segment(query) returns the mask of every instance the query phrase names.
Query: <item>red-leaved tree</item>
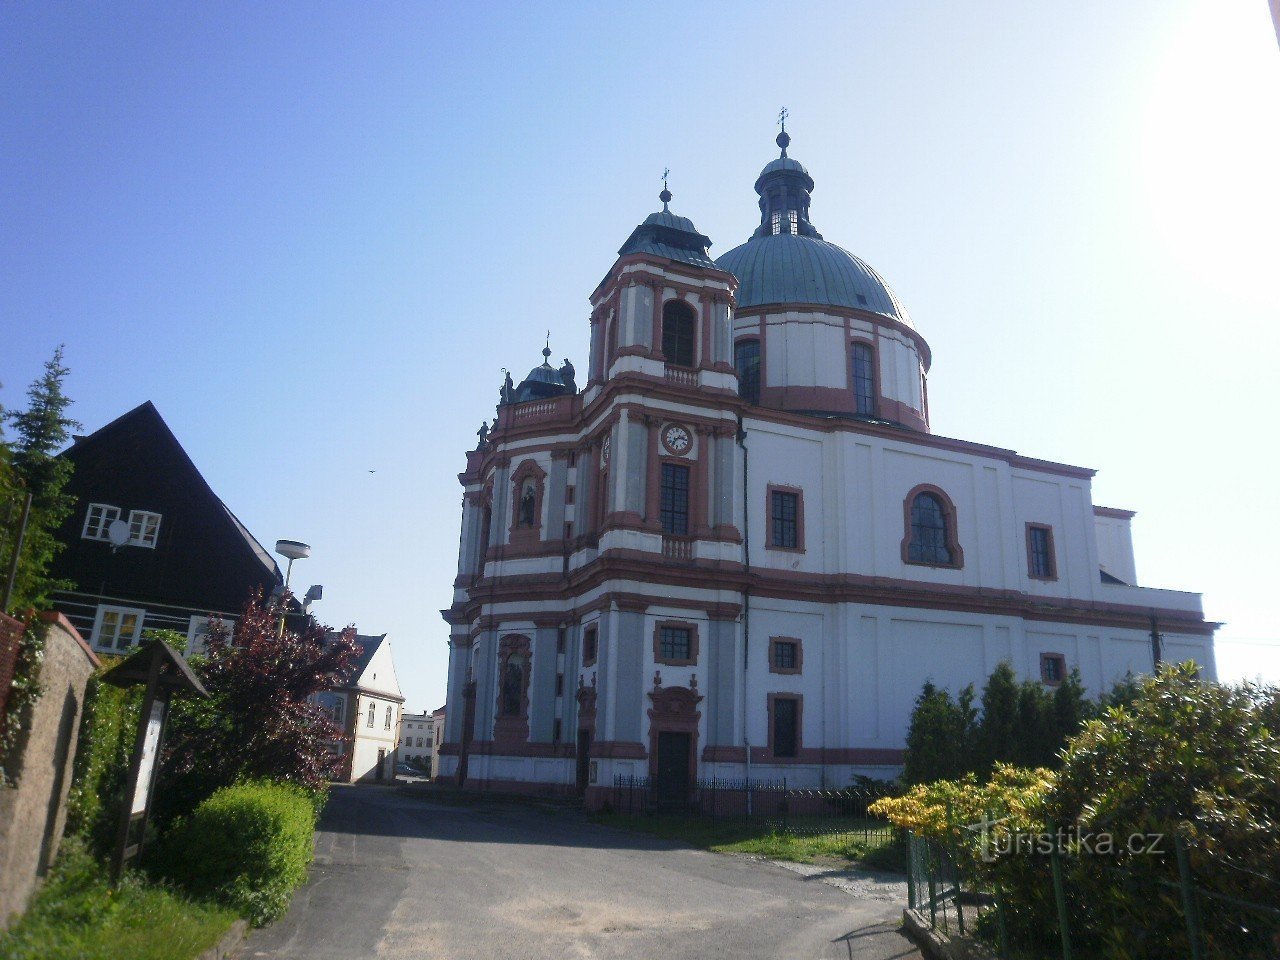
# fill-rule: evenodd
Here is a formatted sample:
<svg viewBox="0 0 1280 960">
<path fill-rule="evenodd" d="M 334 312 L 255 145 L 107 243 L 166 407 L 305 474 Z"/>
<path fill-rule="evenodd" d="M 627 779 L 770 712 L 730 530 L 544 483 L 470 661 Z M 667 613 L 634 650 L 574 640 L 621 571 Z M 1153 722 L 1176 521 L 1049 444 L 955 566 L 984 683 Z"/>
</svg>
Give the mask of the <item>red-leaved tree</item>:
<svg viewBox="0 0 1280 960">
<path fill-rule="evenodd" d="M 211 697 L 203 700 L 175 699 L 168 724 L 156 815 L 163 822 L 192 808 L 219 787 L 245 779 L 270 779 L 291 782 L 312 790 L 321 789 L 338 771 L 341 758 L 330 747 L 343 736 L 326 711 L 311 696 L 347 680 L 358 654 L 354 626 L 336 634 L 310 617 L 302 629 L 279 632 L 278 608 L 257 593 L 248 600 L 231 636 L 221 623 L 212 622 L 207 656 L 193 664 Z"/>
</svg>

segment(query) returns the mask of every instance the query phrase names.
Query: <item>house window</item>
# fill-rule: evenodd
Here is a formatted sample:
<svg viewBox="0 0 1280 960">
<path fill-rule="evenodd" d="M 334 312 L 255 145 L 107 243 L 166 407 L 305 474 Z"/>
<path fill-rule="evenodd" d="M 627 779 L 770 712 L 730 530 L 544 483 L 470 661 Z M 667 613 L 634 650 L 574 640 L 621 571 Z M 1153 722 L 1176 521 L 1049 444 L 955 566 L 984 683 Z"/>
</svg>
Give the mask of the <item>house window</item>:
<svg viewBox="0 0 1280 960">
<path fill-rule="evenodd" d="M 771 490 L 771 546 L 787 549 L 797 549 L 799 545 L 798 535 L 799 495 L 793 491 Z"/>
<path fill-rule="evenodd" d="M 345 702 L 340 696 L 332 701 L 331 713 L 334 723 L 340 725 L 344 722 L 345 716 Z"/>
<path fill-rule="evenodd" d="M 107 605 L 99 605 L 92 637 L 93 646 L 98 649 L 112 652 L 126 650 L 138 642 L 145 615 L 145 609 L 130 608 Z"/>
<path fill-rule="evenodd" d="M 793 758 L 797 756 L 799 743 L 799 698 L 775 696 L 771 699 L 772 717 L 771 727 L 772 753 L 775 758 Z"/>
<path fill-rule="evenodd" d="M 222 636 L 229 641 L 234 634 L 235 620 L 231 618 L 216 618 L 205 616 L 191 616 L 187 636 L 186 657 L 207 654 L 209 640 L 211 635 L 210 626 L 211 620 L 216 619 L 220 620 L 222 625 Z"/>
<path fill-rule="evenodd" d="M 951 537 L 953 519 L 939 494 L 922 490 L 910 500 L 909 515 L 909 540 L 906 558 L 908 562 L 928 565 L 947 566 L 958 565 Z"/>
<path fill-rule="evenodd" d="M 391 705 L 388 705 L 385 712 L 384 729 L 390 730 L 392 726 L 392 719 L 393 709 Z"/>
<path fill-rule="evenodd" d="M 1044 683 L 1055 686 L 1061 683 L 1066 678 L 1066 666 L 1065 655 L 1057 653 L 1042 653 L 1040 659 L 1041 678 Z"/>
<path fill-rule="evenodd" d="M 694 366 L 694 338 L 696 323 L 696 315 L 694 309 L 687 303 L 677 300 L 672 300 L 664 304 L 662 319 L 662 350 L 667 363 L 679 366 L 690 367 Z"/>
<path fill-rule="evenodd" d="M 1034 579 L 1049 580 L 1056 580 L 1056 568 L 1051 527 L 1039 524 L 1027 524 L 1028 575 Z"/>
<path fill-rule="evenodd" d="M 88 507 L 82 531 L 82 539 L 109 540 L 108 531 L 111 523 L 120 518 L 120 509 L 114 506 L 96 503 L 92 503 Z"/>
<path fill-rule="evenodd" d="M 583 639 L 583 663 L 585 667 L 594 664 L 597 658 L 598 636 L 597 628 L 594 625 L 585 629 Z"/>
<path fill-rule="evenodd" d="M 735 345 L 735 368 L 738 378 L 738 395 L 749 403 L 758 403 L 760 394 L 760 341 L 756 339 L 739 340 Z"/>
<path fill-rule="evenodd" d="M 689 489 L 689 468 L 678 464 L 662 463 L 660 499 L 660 519 L 663 532 L 670 535 L 688 535 Z"/>
<path fill-rule="evenodd" d="M 852 370 L 855 401 L 857 414 L 867 416 L 875 416 L 875 385 L 873 348 L 866 343 L 856 342 L 852 346 Z"/>
<path fill-rule="evenodd" d="M 691 636 L 688 628 L 662 627 L 660 633 L 660 659 L 670 661 L 685 661 L 690 659 L 691 645 Z"/>
<path fill-rule="evenodd" d="M 373 729 L 375 721 L 375 706 L 372 702 L 368 705 L 367 712 L 367 717 L 366 726 Z"/>
<path fill-rule="evenodd" d="M 423 738 L 419 736 L 416 740 L 416 747 L 420 749 L 423 745 Z"/>
<path fill-rule="evenodd" d="M 800 644 L 799 640 L 784 638 L 770 638 L 770 672 L 794 674 L 801 672 Z"/>
<path fill-rule="evenodd" d="M 161 518 L 160 514 L 144 511 L 135 510 L 130 512 L 129 518 L 130 536 L 129 543 L 133 545 L 154 548 L 156 544 Z"/>
</svg>

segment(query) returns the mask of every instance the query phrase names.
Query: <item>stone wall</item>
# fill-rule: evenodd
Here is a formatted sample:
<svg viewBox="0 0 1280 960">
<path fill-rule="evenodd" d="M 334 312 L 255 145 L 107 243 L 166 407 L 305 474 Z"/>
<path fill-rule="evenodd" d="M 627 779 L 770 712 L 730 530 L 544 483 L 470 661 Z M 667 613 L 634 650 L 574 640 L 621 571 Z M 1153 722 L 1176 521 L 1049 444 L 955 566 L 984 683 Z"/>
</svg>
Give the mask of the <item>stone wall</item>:
<svg viewBox="0 0 1280 960">
<path fill-rule="evenodd" d="M 46 639 L 40 678 L 44 691 L 33 707 L 29 725 L 16 749 L 18 758 L 12 767 L 17 786 L 0 786 L 0 929 L 4 928 L 13 914 L 21 913 L 56 855 L 65 822 L 66 807 L 86 685 L 99 662 L 80 635 L 61 614 L 52 613 L 39 616 Z"/>
<path fill-rule="evenodd" d="M 0 731 L 4 727 L 7 702 L 24 627 L 23 622 L 0 612 Z"/>
</svg>

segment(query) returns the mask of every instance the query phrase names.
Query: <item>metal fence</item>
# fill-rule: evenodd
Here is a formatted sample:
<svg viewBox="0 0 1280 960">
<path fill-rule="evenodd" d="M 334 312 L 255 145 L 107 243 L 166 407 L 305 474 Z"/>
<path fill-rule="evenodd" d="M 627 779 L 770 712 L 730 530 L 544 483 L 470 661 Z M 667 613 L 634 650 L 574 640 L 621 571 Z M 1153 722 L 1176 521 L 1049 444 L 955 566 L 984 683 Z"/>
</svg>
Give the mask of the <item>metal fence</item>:
<svg viewBox="0 0 1280 960">
<path fill-rule="evenodd" d="M 907 833 L 908 904 L 931 928 L 948 936 L 980 940 L 1001 960 L 1082 960 L 1086 958 L 1221 960 L 1280 960 L 1280 878 L 1238 868 L 1176 836 L 1138 866 L 1118 866 L 1111 857 L 1081 851 L 1078 845 L 1051 843 L 1026 851 L 999 854 L 1020 857 L 1012 870 L 978 870 L 957 848 Z"/>
<path fill-rule="evenodd" d="M 769 780 L 714 778 L 695 780 L 686 797 L 676 801 L 661 798 L 651 777 L 615 776 L 611 806 L 615 812 L 632 816 L 656 814 L 742 821 L 769 831 L 797 836 L 848 837 L 869 846 L 892 842 L 900 833 L 887 820 L 869 813 L 867 806 L 889 793 L 885 788 L 856 786 L 840 789 L 802 789 L 789 786 L 786 780 Z"/>
</svg>

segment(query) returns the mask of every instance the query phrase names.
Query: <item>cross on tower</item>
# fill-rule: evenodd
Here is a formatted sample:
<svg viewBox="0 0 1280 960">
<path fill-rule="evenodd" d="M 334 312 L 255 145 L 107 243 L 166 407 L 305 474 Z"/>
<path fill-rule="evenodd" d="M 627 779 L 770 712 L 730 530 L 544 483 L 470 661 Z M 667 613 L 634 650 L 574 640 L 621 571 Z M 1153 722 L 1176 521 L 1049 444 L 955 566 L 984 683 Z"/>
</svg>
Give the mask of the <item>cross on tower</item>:
<svg viewBox="0 0 1280 960">
<path fill-rule="evenodd" d="M 668 184 L 669 168 L 664 168 L 662 175 L 663 184 L 664 190 L 668 189 Z"/>
<path fill-rule="evenodd" d="M 778 121 L 784 133 L 785 131 L 785 122 L 789 115 L 788 108 L 782 107 L 780 111 Z"/>
</svg>

